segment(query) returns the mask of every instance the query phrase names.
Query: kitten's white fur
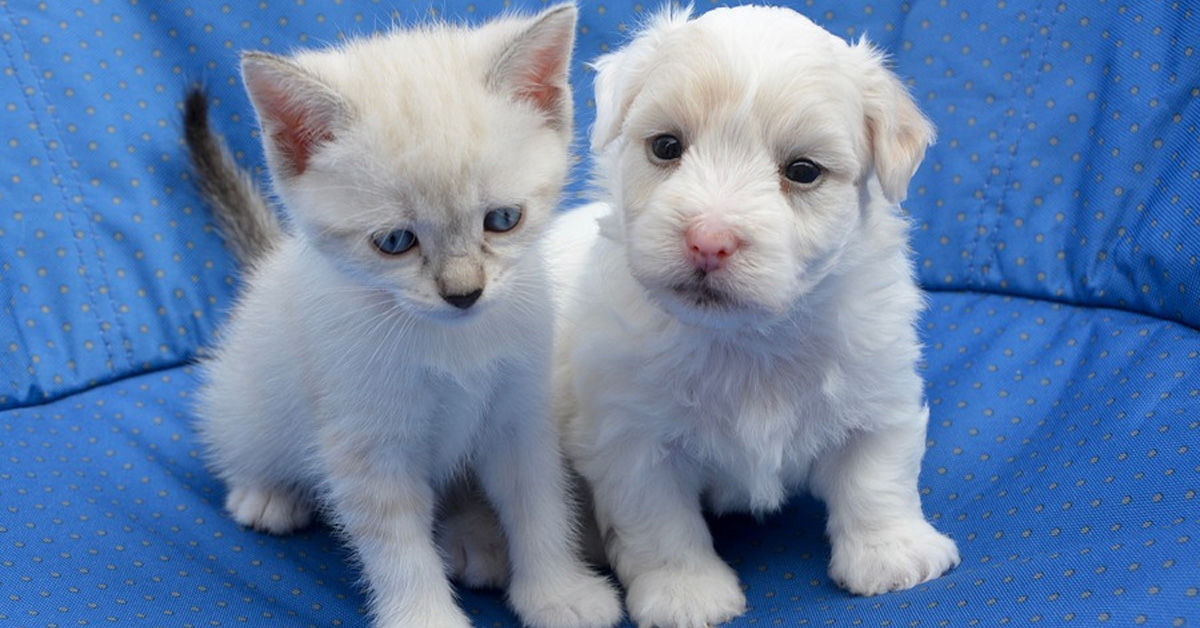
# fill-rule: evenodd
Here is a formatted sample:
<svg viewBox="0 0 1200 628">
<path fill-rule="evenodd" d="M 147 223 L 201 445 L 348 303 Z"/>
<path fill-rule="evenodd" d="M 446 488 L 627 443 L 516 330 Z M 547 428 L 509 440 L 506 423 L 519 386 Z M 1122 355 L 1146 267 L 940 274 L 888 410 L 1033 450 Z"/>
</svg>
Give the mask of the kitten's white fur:
<svg viewBox="0 0 1200 628">
<path fill-rule="evenodd" d="M 716 624 L 744 612 L 745 598 L 734 572 L 716 555 L 701 510 L 773 512 L 795 491 L 808 489 L 827 503 L 831 578 L 854 593 L 869 595 L 910 587 L 941 574 L 959 561 L 955 544 L 924 521 L 917 485 L 928 414 L 916 366 L 920 352 L 914 324 L 924 303 L 907 258 L 907 224 L 896 209 L 932 135 L 932 128 L 868 43 L 848 45 L 788 8 L 744 7 L 714 10 L 694 19 L 679 11 L 662 13 L 622 49 L 596 62 L 597 119 L 592 136 L 599 174 L 610 201 L 571 212 L 557 220 L 548 241 L 564 304 L 556 366 L 567 454 L 590 487 L 607 554 L 627 591 L 627 611 L 638 626 L 697 627 Z M 725 265 L 701 279 L 689 261 L 685 233 L 696 224 L 716 225 L 734 236 L 737 248 Z M 650 141 L 663 133 L 678 136 L 686 147 L 681 160 L 667 164 L 651 157 Z M 821 179 L 807 186 L 783 179 L 786 165 L 801 157 L 822 165 Z"/>
<path fill-rule="evenodd" d="M 566 4 L 529 19 L 500 19 L 476 29 L 437 26 L 350 42 L 336 49 L 282 58 L 259 54 L 245 56 L 242 71 L 261 122 L 273 181 L 288 210 L 292 231 L 253 269 L 214 357 L 206 362 L 200 428 L 214 470 L 229 485 L 227 507 L 239 523 L 282 534 L 308 523 L 314 506 L 324 507 L 352 546 L 367 578 L 376 627 L 470 627 L 469 618 L 457 607 L 433 533 L 439 494 L 455 483 L 477 483 L 494 503 L 511 551 L 511 575 L 508 595 L 521 620 L 532 627 L 609 627 L 622 615 L 614 589 L 575 557 L 563 465 L 549 408 L 552 311 L 544 261 L 535 246 L 554 208 L 566 172 L 571 112 L 567 77 L 576 11 Z M 418 234 L 418 248 L 390 258 L 373 249 L 372 236 L 402 227 Z M 509 233 L 483 233 L 484 212 L 508 205 L 524 209 L 522 223 Z M 469 309 L 452 306 L 447 296 L 482 287 L 482 297 Z"/>
</svg>

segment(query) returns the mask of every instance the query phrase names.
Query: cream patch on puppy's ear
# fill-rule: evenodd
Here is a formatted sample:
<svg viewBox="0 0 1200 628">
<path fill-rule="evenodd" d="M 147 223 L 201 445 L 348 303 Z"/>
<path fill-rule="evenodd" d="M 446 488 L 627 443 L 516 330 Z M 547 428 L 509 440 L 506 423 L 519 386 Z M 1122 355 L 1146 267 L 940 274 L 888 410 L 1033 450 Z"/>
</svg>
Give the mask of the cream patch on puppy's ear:
<svg viewBox="0 0 1200 628">
<path fill-rule="evenodd" d="M 620 135 L 629 110 L 637 95 L 641 91 L 663 39 L 691 19 L 692 5 L 680 6 L 668 6 L 658 13 L 641 29 L 634 36 L 633 42 L 619 51 L 602 56 L 591 64 L 596 73 L 594 81 L 594 95 L 596 106 L 596 116 L 590 137 L 592 151 L 598 151 L 604 148 Z"/>
<path fill-rule="evenodd" d="M 884 66 L 885 56 L 864 39 L 851 46 L 851 51 L 863 69 L 861 79 L 865 119 L 875 172 L 887 200 L 895 204 L 905 199 L 909 182 L 923 159 L 926 149 L 934 141 L 935 133 L 933 125 L 921 112 L 906 88 L 894 74 Z"/>
</svg>

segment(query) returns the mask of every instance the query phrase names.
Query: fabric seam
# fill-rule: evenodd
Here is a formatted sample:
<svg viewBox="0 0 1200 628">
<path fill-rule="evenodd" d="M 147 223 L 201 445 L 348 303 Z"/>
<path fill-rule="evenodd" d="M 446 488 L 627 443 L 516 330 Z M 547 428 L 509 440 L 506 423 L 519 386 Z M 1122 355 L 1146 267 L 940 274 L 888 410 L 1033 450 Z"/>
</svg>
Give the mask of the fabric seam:
<svg viewBox="0 0 1200 628">
<path fill-rule="evenodd" d="M 1007 192 L 1004 188 L 1000 189 L 994 204 L 990 203 L 991 191 L 995 188 L 997 175 L 993 175 L 990 170 L 984 182 L 978 219 L 972 237 L 971 249 L 972 253 L 966 276 L 968 285 L 975 284 L 984 288 L 987 284 L 985 269 L 993 259 L 994 251 L 986 252 L 982 250 L 986 243 L 994 243 L 994 231 L 998 229 L 999 219 Z M 1032 57 L 1031 47 L 1039 28 L 1044 2 L 1039 2 L 1034 12 L 1034 20 L 1021 50 L 1030 50 L 1030 56 L 1023 59 L 1013 79 L 1013 86 L 1009 99 L 1013 104 L 1017 102 L 1023 84 L 1020 79 L 1026 76 L 1028 64 Z M 1005 147 L 1004 139 L 1008 137 L 1010 132 L 1010 121 L 1006 118 L 1001 125 L 991 162 L 994 167 L 1000 165 Z M 1006 187 L 1011 181 L 1012 168 L 1019 145 L 1020 127 L 1004 172 L 1002 185 Z M 1022 116 L 1013 116 L 1019 123 Z"/>
<path fill-rule="evenodd" d="M 39 122 L 38 132 L 47 161 L 55 178 L 60 182 L 59 189 L 68 226 L 72 231 L 71 238 L 80 263 L 86 265 L 89 261 L 82 244 L 73 234 L 77 231 L 85 233 L 96 243 L 97 236 L 87 215 L 83 216 L 84 228 L 80 228 L 73 198 L 65 184 L 69 179 L 81 205 L 85 197 L 76 172 L 65 172 L 52 146 L 55 142 L 70 163 L 71 157 L 62 134 L 62 126 L 55 113 L 53 104 L 49 101 L 37 67 L 29 60 L 24 66 L 33 74 L 34 85 L 28 85 L 20 77 L 20 72 L 14 72 L 14 77 L 24 93 L 28 90 L 38 93 L 56 137 L 49 137 Z M 86 285 L 97 328 L 104 345 L 109 367 L 115 371 L 120 370 L 116 362 L 118 354 L 125 357 L 124 368 L 133 364 L 125 348 L 115 349 L 112 334 L 104 329 L 105 322 L 100 310 L 102 296 L 104 304 L 112 314 L 112 318 L 120 344 L 127 337 L 121 320 L 110 296 L 101 294 L 95 278 L 86 272 L 81 275 Z M 11 7 L 5 2 L 4 7 L 13 34 L 12 39 L 24 52 L 29 51 L 18 31 Z M 108 277 L 107 265 L 96 247 L 94 256 L 102 281 Z M 38 110 L 34 105 L 34 95 L 26 93 L 24 98 L 27 106 L 35 120 L 39 119 Z M 17 58 L 6 45 L 5 51 L 13 68 L 17 67 Z"/>
<path fill-rule="evenodd" d="M 1041 69 L 1045 62 L 1050 48 L 1051 36 L 1057 21 L 1057 13 L 1052 11 L 1050 19 L 1045 26 L 1046 30 L 1041 53 L 1038 57 L 1028 84 L 1029 96 L 1025 99 L 1024 108 L 1018 119 L 1018 125 L 1013 139 L 1014 149 L 1009 157 L 1004 179 L 1000 192 L 994 224 L 988 235 L 987 264 L 993 269 L 998 262 L 996 244 L 999 231 L 1000 216 L 1004 211 L 1007 194 L 1015 177 L 1015 166 L 1021 147 L 1023 130 L 1031 117 L 1034 99 L 1033 95 L 1038 89 L 1043 73 Z M 1035 20 L 1035 34 L 1041 27 L 1041 16 L 1045 3 L 1039 3 L 1037 10 L 1038 16 Z"/>
</svg>

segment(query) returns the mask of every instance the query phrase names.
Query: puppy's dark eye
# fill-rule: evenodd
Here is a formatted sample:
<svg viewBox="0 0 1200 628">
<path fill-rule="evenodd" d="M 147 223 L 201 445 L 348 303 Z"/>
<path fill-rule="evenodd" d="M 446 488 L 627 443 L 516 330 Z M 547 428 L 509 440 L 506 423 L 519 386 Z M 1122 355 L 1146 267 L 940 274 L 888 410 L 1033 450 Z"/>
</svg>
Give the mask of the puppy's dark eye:
<svg viewBox="0 0 1200 628">
<path fill-rule="evenodd" d="M 784 172 L 785 177 L 793 182 L 801 184 L 810 184 L 816 181 L 820 177 L 823 172 L 822 168 L 811 160 L 805 159 L 799 159 L 792 162 L 785 167 Z"/>
<path fill-rule="evenodd" d="M 522 215 L 521 209 L 514 207 L 504 207 L 491 210 L 484 216 L 484 227 L 485 231 L 501 233 L 509 231 L 516 227 L 520 222 Z"/>
<path fill-rule="evenodd" d="M 683 146 L 681 142 L 677 137 L 667 134 L 663 134 L 655 137 L 650 140 L 650 150 L 654 157 L 663 161 L 674 161 L 681 157 L 683 150 Z"/>
<path fill-rule="evenodd" d="M 415 234 L 408 230 L 398 229 L 393 231 L 375 236 L 373 243 L 377 250 L 386 255 L 392 256 L 399 255 L 413 248 L 417 243 L 417 238 Z"/>
</svg>

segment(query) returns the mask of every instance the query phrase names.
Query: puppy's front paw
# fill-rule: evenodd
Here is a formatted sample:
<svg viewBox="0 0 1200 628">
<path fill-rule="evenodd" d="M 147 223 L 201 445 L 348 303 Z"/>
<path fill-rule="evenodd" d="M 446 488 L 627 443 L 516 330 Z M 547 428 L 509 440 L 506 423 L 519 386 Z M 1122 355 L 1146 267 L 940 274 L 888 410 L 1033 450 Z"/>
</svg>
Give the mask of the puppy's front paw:
<svg viewBox="0 0 1200 628">
<path fill-rule="evenodd" d="M 254 487 L 239 486 L 231 488 L 225 503 L 227 510 L 239 524 L 273 534 L 282 535 L 307 526 L 311 522 L 312 510 L 307 502 L 283 491 Z"/>
<path fill-rule="evenodd" d="M 509 592 L 510 603 L 526 625 L 532 628 L 608 628 L 616 624 L 623 615 L 617 593 L 607 579 L 582 570 L 567 576 L 526 583 L 514 582 Z"/>
<path fill-rule="evenodd" d="M 735 572 L 723 562 L 715 560 L 703 565 L 676 565 L 661 568 L 635 576 L 629 583 L 626 600 L 631 620 L 640 628 L 703 628 L 720 624 L 739 616 L 745 611 L 746 599 Z"/>
<path fill-rule="evenodd" d="M 855 594 L 868 596 L 910 588 L 939 576 L 961 562 L 955 543 L 922 519 L 874 533 L 846 534 L 834 541 L 833 553 L 828 574 L 838 585 Z"/>
</svg>

